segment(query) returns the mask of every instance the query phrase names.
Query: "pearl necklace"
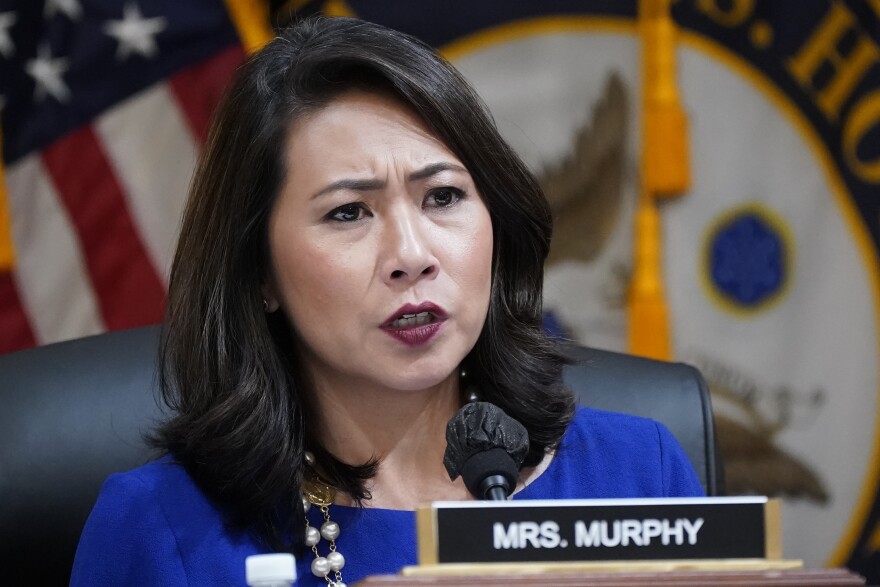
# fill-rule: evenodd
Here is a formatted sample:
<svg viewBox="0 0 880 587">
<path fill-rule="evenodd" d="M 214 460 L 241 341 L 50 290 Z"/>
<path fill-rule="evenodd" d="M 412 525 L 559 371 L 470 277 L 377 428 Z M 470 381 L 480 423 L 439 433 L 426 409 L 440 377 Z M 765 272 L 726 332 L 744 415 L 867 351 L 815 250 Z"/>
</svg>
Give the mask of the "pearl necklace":
<svg viewBox="0 0 880 587">
<path fill-rule="evenodd" d="M 318 479 L 317 475 L 312 474 L 303 481 L 301 495 L 304 511 L 308 512 L 312 505 L 319 507 L 324 519 L 320 530 L 312 526 L 306 517 L 304 541 L 306 546 L 310 547 L 316 558 L 311 562 L 311 571 L 317 577 L 323 577 L 327 582 L 329 587 L 348 587 L 342 580 L 341 570 L 345 565 L 345 558 L 336 549 L 336 540 L 340 534 L 340 528 L 338 523 L 330 519 L 329 506 L 333 503 L 335 496 L 335 490 Z M 329 551 L 325 557 L 319 553 L 318 546 L 322 537 L 329 542 Z M 305 455 L 306 463 L 310 466 L 314 466 L 314 455 L 306 450 Z"/>
</svg>

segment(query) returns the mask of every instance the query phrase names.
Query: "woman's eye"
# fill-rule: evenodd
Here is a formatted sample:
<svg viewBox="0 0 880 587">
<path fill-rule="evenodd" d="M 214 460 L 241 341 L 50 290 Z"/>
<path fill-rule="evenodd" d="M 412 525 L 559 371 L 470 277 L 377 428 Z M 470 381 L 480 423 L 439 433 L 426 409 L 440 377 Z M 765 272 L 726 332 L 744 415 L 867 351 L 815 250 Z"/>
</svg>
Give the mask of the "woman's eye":
<svg viewBox="0 0 880 587">
<path fill-rule="evenodd" d="M 454 188 L 440 188 L 431 191 L 428 195 L 426 203 L 430 207 L 444 208 L 454 205 L 464 196 L 461 190 Z"/>
<path fill-rule="evenodd" d="M 342 222 L 352 222 L 360 219 L 365 216 L 365 211 L 362 205 L 358 204 L 347 204 L 334 209 L 328 213 L 327 218 L 331 220 Z"/>
</svg>

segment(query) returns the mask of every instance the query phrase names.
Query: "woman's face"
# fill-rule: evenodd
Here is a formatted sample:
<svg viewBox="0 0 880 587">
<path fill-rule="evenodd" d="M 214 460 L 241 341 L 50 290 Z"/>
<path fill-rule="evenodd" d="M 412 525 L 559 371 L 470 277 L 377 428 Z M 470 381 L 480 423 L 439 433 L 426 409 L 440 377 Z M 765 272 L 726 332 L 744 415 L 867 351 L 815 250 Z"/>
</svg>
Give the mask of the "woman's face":
<svg viewBox="0 0 880 587">
<path fill-rule="evenodd" d="M 271 307 L 283 306 L 306 347 L 306 361 L 316 385 L 375 386 L 400 390 L 421 390 L 447 380 L 476 342 L 486 317 L 490 294 L 493 234 L 488 211 L 465 167 L 410 108 L 387 94 L 351 90 L 321 109 L 297 120 L 289 131 L 286 155 L 287 176 L 270 218 L 269 233 L 273 275 L 265 290 Z"/>
</svg>

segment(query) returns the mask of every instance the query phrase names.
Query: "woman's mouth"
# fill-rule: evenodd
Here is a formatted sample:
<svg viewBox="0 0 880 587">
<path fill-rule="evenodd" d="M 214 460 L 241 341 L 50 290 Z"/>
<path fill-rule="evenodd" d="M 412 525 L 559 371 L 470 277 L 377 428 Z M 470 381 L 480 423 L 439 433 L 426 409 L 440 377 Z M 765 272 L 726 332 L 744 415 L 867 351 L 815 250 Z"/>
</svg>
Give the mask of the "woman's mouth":
<svg viewBox="0 0 880 587">
<path fill-rule="evenodd" d="M 415 314 L 405 314 L 391 323 L 390 328 L 405 328 L 427 324 L 435 320 L 434 316 L 428 311 Z"/>
<path fill-rule="evenodd" d="M 447 317 L 446 312 L 440 307 L 430 302 L 426 302 L 417 305 L 407 304 L 401 308 L 385 321 L 382 326 L 383 331 L 395 339 L 409 346 L 419 346 L 427 343 L 440 331 Z"/>
</svg>

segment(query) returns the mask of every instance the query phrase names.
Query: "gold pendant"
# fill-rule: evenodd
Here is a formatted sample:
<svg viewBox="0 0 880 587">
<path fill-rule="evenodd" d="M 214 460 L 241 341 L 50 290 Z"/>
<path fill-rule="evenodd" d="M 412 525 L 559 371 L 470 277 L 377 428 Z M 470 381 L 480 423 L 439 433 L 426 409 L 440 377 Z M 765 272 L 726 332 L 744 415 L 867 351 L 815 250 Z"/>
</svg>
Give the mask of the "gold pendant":
<svg viewBox="0 0 880 587">
<path fill-rule="evenodd" d="M 304 497 L 311 503 L 317 506 L 322 507 L 328 506 L 333 503 L 335 496 L 335 490 L 326 484 L 314 478 L 308 478 L 303 480 L 301 490 Z"/>
</svg>

